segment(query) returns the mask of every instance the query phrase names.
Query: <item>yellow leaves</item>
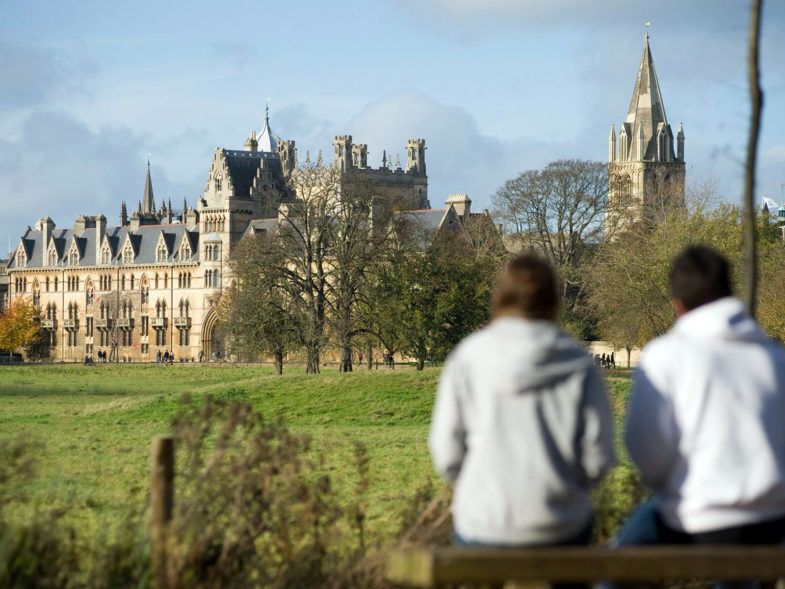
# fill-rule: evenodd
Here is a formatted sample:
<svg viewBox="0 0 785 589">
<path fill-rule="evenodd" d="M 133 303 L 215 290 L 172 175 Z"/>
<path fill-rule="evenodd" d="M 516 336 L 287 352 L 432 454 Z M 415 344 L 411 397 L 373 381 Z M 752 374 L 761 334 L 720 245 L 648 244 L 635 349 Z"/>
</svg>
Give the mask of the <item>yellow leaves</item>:
<svg viewBox="0 0 785 589">
<path fill-rule="evenodd" d="M 38 311 L 28 298 L 15 298 L 0 318 L 0 349 L 14 351 L 31 343 L 34 339 L 39 329 L 38 318 Z"/>
</svg>

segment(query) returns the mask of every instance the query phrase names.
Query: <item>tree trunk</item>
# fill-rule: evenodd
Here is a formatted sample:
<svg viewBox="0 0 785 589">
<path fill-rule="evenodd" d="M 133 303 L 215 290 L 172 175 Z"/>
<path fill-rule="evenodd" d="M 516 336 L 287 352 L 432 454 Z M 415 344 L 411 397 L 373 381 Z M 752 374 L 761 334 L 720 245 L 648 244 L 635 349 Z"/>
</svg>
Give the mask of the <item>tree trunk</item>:
<svg viewBox="0 0 785 589">
<path fill-rule="evenodd" d="M 755 171 L 757 156 L 757 148 L 763 99 L 759 81 L 759 43 L 762 0 L 753 0 L 752 5 L 749 32 L 748 61 L 749 83 L 751 107 L 751 117 L 745 171 L 745 190 L 743 228 L 745 277 L 744 291 L 746 308 L 751 317 L 755 317 L 758 274 L 756 247 L 755 205 L 754 201 Z"/>
<path fill-rule="evenodd" d="M 416 367 L 417 371 L 422 371 L 424 368 L 425 360 L 422 358 L 418 358 L 417 361 Z"/>
<path fill-rule="evenodd" d="M 352 359 L 352 351 L 351 347 L 345 346 L 341 346 L 341 357 L 339 367 L 339 372 L 353 372 Z"/>
<path fill-rule="evenodd" d="M 319 361 L 320 359 L 319 350 L 314 348 L 309 348 L 307 352 L 307 357 L 306 374 L 317 374 L 320 372 L 319 367 Z"/>
<path fill-rule="evenodd" d="M 282 375 L 283 367 L 283 356 L 284 356 L 282 351 L 275 351 L 275 375 Z"/>
<path fill-rule="evenodd" d="M 373 366 L 373 346 L 369 343 L 368 342 L 366 349 L 366 362 L 368 370 L 371 370 Z"/>
<path fill-rule="evenodd" d="M 627 353 L 627 368 L 630 368 L 631 360 L 631 349 L 632 348 L 629 347 L 625 348 Z"/>
</svg>

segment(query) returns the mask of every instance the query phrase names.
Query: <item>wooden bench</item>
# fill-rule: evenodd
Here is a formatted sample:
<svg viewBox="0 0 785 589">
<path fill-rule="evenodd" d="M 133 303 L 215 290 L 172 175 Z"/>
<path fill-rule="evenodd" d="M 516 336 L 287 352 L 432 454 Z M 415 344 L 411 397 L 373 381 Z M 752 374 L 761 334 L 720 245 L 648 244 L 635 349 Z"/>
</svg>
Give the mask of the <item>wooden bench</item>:
<svg viewBox="0 0 785 589">
<path fill-rule="evenodd" d="M 520 584 L 529 587 L 556 582 L 594 582 L 605 580 L 624 582 L 656 582 L 692 579 L 739 581 L 753 579 L 771 581 L 785 578 L 785 547 L 705 546 L 659 546 L 628 548 L 613 550 L 597 547 L 536 548 L 519 550 L 503 550 L 444 547 L 429 549 L 393 549 L 388 556 L 386 576 L 389 581 L 415 587 L 435 587 L 445 584 L 515 585 Z M 781 580 L 777 582 L 777 589 L 785 589 L 785 584 Z"/>
</svg>

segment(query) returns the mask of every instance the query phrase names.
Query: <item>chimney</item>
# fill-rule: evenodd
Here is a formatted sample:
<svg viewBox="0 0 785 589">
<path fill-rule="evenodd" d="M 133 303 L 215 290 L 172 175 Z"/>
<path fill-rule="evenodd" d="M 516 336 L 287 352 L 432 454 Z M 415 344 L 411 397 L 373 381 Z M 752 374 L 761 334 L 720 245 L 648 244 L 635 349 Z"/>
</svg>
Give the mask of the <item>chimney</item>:
<svg viewBox="0 0 785 589">
<path fill-rule="evenodd" d="M 470 214 L 471 201 L 466 193 L 458 193 L 456 194 L 451 194 L 445 202 L 447 209 L 451 205 L 453 206 L 456 212 L 462 220 L 466 220 Z"/>
<path fill-rule="evenodd" d="M 55 224 L 49 216 L 42 218 L 36 223 L 36 230 L 41 231 L 42 233 L 42 241 L 43 259 L 45 264 L 47 260 L 46 252 L 55 226 Z"/>
<path fill-rule="evenodd" d="M 95 263 L 98 264 L 101 262 L 101 249 L 106 231 L 106 218 L 102 213 L 95 217 Z"/>
</svg>

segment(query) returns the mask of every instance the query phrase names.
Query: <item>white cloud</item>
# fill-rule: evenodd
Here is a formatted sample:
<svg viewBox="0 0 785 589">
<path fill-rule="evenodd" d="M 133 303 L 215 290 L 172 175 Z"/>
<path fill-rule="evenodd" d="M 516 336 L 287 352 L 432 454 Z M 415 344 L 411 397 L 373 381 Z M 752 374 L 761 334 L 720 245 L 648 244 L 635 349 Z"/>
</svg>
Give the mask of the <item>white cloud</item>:
<svg viewBox="0 0 785 589">
<path fill-rule="evenodd" d="M 60 228 L 70 227 L 78 214 L 106 214 L 111 224 L 116 224 L 121 200 L 126 200 L 129 209 L 135 208 L 143 193 L 145 168 L 144 157 L 146 140 L 124 127 L 108 127 L 93 131 L 81 121 L 62 111 L 35 111 L 26 119 L 15 140 L 0 141 L 0 201 L 3 205 L 4 214 L 0 218 L 0 248 L 6 247 L 9 235 L 13 246 L 27 225 L 33 225 L 37 219 L 47 215 L 52 217 Z M 165 173 L 153 166 L 154 188 L 159 200 L 171 187 Z"/>
</svg>

